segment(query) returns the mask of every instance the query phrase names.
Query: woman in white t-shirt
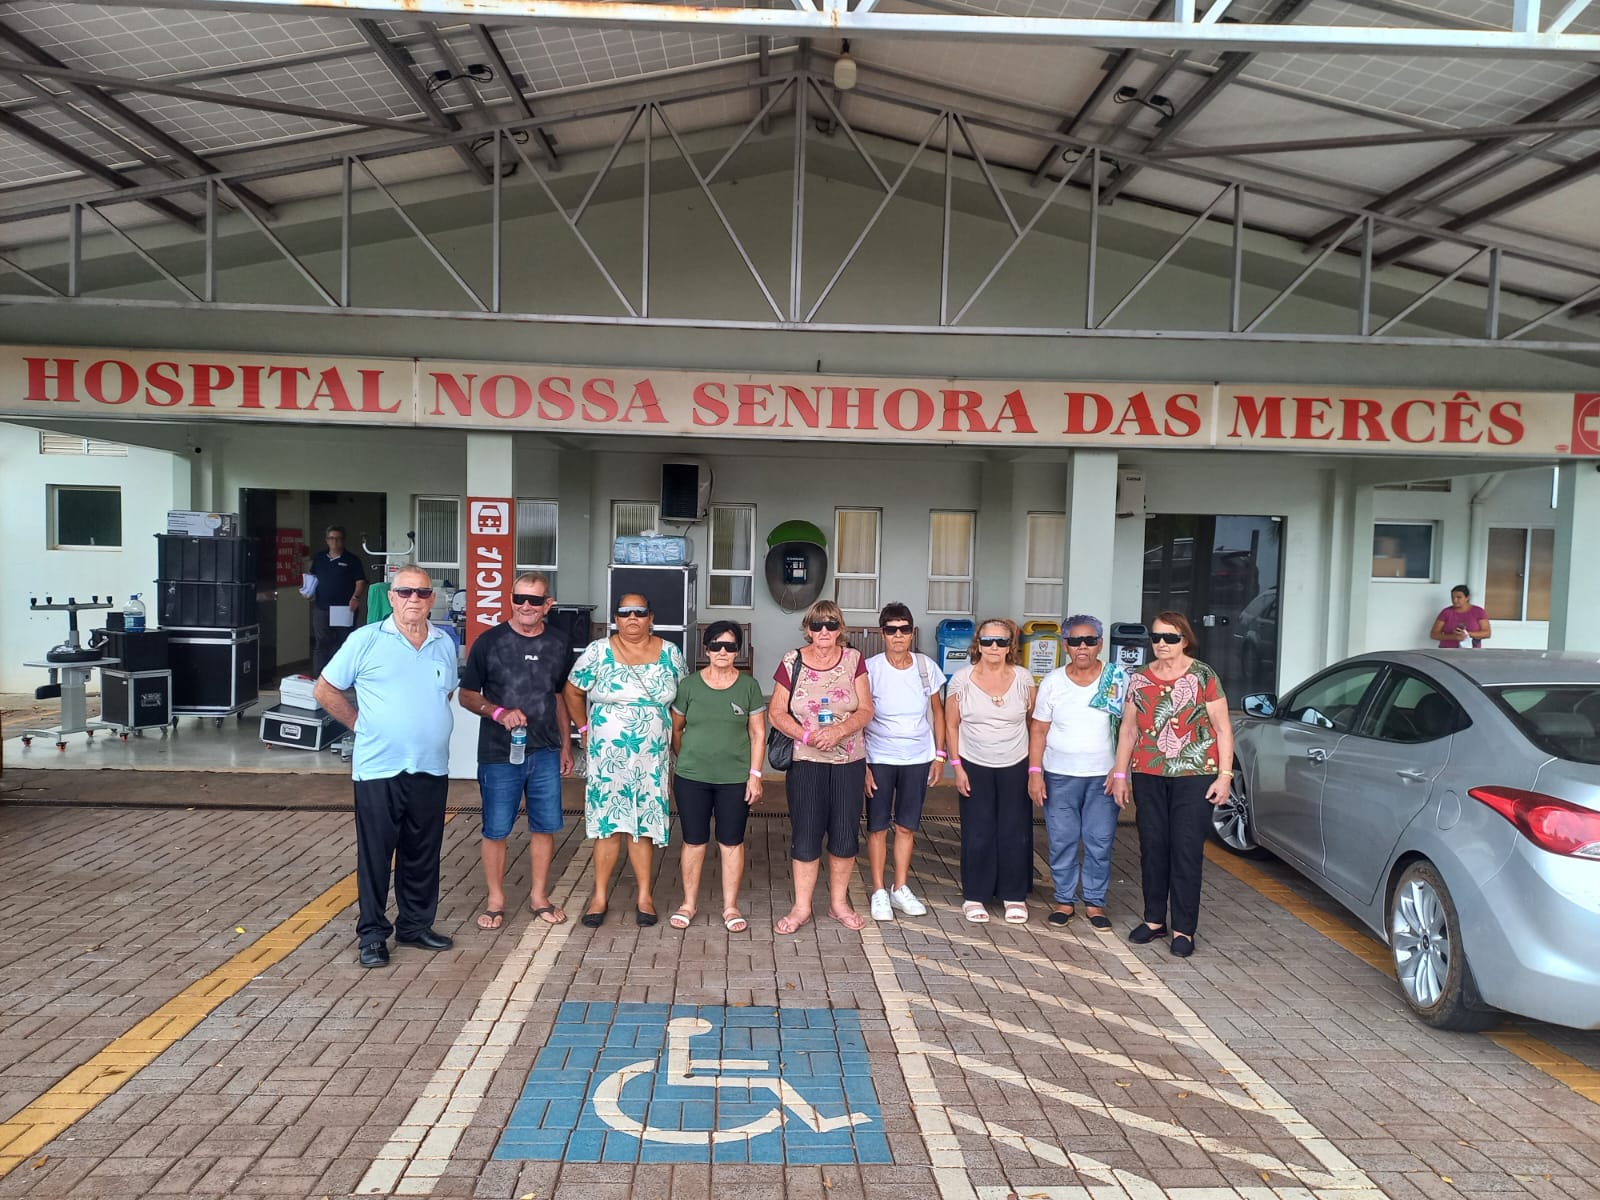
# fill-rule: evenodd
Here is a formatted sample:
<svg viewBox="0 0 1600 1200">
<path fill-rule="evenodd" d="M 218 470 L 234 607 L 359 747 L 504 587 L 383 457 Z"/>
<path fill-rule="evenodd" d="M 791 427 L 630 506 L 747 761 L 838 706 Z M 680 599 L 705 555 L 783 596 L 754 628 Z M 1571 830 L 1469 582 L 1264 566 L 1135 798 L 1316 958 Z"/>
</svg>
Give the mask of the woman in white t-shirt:
<svg viewBox="0 0 1600 1200">
<path fill-rule="evenodd" d="M 926 914 L 926 906 L 908 887 L 909 866 L 927 790 L 941 778 L 945 765 L 943 704 L 940 694 L 945 676 L 931 659 L 914 651 L 914 619 L 907 605 L 897 602 L 885 605 L 878 620 L 886 651 L 867 660 L 866 667 L 873 703 L 873 720 L 866 728 L 868 861 L 871 879 L 870 914 L 875 920 L 892 920 L 895 907 L 912 917 Z M 893 889 L 884 887 L 890 825 L 895 830 Z"/>
<path fill-rule="evenodd" d="M 1092 616 L 1076 615 L 1066 618 L 1062 639 L 1067 661 L 1041 681 L 1031 720 L 1028 789 L 1035 805 L 1044 807 L 1055 907 L 1048 919 L 1052 925 L 1065 925 L 1075 913 L 1080 883 L 1088 920 L 1096 930 L 1109 931 L 1112 924 L 1104 912 L 1120 800 L 1113 799 L 1110 774 L 1114 768 L 1117 726 L 1127 675 L 1118 668 L 1105 666 L 1099 658 L 1103 637 L 1103 624 Z"/>
<path fill-rule="evenodd" d="M 960 795 L 963 914 L 970 923 L 988 922 L 987 902 L 1001 900 L 1007 923 L 1027 922 L 1026 896 L 1032 886 L 1032 810 L 1027 792 L 1028 716 L 1033 706 L 1035 688 L 1031 675 L 1020 664 L 1020 634 L 1014 621 L 988 618 L 979 625 L 969 651 L 973 665 L 955 673 L 946 692 L 947 749 Z"/>
</svg>

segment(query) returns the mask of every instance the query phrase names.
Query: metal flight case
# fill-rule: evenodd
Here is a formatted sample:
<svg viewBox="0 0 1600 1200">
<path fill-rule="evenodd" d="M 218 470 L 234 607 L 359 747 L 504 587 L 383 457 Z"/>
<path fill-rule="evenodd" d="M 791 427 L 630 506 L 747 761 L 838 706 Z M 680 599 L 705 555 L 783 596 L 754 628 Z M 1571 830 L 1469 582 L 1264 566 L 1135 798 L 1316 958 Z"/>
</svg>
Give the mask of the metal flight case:
<svg viewBox="0 0 1600 1200">
<path fill-rule="evenodd" d="M 346 733 L 348 729 L 321 708 L 307 709 L 281 704 L 264 711 L 261 717 L 261 741 L 268 745 L 310 750 L 323 750 Z"/>
<path fill-rule="evenodd" d="M 254 625 L 240 628 L 169 628 L 169 657 L 173 678 L 173 718 L 189 716 L 214 718 L 219 726 L 226 715 L 241 716 L 258 698 L 259 627 Z"/>
</svg>

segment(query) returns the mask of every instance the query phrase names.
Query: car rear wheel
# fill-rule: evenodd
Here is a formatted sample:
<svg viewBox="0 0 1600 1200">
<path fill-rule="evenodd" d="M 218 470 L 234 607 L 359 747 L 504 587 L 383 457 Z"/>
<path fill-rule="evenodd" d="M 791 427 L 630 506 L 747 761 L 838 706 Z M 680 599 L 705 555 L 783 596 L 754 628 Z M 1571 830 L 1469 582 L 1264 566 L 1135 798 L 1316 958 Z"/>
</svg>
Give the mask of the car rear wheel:
<svg viewBox="0 0 1600 1200">
<path fill-rule="evenodd" d="M 1220 842 L 1229 850 L 1242 856 L 1254 857 L 1262 853 L 1255 837 L 1247 784 L 1241 764 L 1235 761 L 1228 797 L 1220 804 L 1213 806 L 1211 814 L 1213 830 Z"/>
<path fill-rule="evenodd" d="M 1463 947 L 1459 919 L 1446 885 L 1434 865 L 1424 860 L 1410 864 L 1402 875 L 1390 899 L 1388 921 L 1391 948 L 1396 974 L 1406 1001 L 1418 1018 L 1436 1029 L 1458 1031 L 1482 1030 L 1499 1022 L 1500 1014 L 1482 1002 Z"/>
</svg>

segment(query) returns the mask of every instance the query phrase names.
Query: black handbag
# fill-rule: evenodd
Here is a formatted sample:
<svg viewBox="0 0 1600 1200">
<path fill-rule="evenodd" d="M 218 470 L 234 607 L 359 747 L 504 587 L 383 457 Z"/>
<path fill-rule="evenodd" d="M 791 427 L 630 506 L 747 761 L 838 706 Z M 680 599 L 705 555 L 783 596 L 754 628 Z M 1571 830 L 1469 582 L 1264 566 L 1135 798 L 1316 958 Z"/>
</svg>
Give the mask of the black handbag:
<svg viewBox="0 0 1600 1200">
<path fill-rule="evenodd" d="M 775 723 L 769 722 L 766 740 L 767 763 L 776 771 L 787 772 L 793 764 L 794 754 L 794 739 L 777 728 Z M 793 710 L 793 703 L 795 688 L 798 682 L 798 671 L 800 664 L 800 653 L 797 649 L 790 665 L 790 694 L 788 698 L 788 715 L 798 721 Z"/>
</svg>

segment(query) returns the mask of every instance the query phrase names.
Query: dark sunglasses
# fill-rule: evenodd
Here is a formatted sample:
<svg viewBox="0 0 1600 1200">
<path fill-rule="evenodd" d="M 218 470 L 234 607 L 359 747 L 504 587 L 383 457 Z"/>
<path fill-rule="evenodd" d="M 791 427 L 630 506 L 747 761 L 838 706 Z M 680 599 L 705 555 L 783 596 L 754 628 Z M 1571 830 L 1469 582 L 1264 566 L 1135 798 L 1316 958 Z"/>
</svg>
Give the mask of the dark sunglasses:
<svg viewBox="0 0 1600 1200">
<path fill-rule="evenodd" d="M 1063 637 L 1062 641 L 1069 647 L 1099 646 L 1101 639 L 1097 636 L 1072 636 Z"/>
<path fill-rule="evenodd" d="M 980 646 L 985 647 L 1008 647 L 1012 644 L 1010 637 L 989 636 L 978 638 Z"/>
<path fill-rule="evenodd" d="M 550 601 L 550 597 L 545 595 L 519 594 L 515 592 L 511 598 L 513 605 L 527 605 L 542 606 Z"/>
<path fill-rule="evenodd" d="M 721 652 L 738 654 L 740 647 L 738 642 L 723 641 L 707 642 L 706 645 L 707 650 L 712 653 Z"/>
<path fill-rule="evenodd" d="M 433 597 L 435 590 L 431 587 L 391 587 L 391 594 L 406 600 L 414 596 L 425 600 Z"/>
<path fill-rule="evenodd" d="M 651 615 L 651 609 L 647 606 L 629 605 L 631 606 L 619 606 L 615 611 L 616 617 L 642 617 Z"/>
<path fill-rule="evenodd" d="M 886 624 L 881 626 L 882 632 L 887 636 L 897 636 L 908 635 L 912 633 L 914 627 L 910 624 Z"/>
<path fill-rule="evenodd" d="M 1180 633 L 1168 633 L 1152 632 L 1150 636 L 1152 643 L 1174 645 L 1181 644 L 1184 640 L 1184 636 Z"/>
<path fill-rule="evenodd" d="M 808 626 L 811 632 L 832 631 L 838 631 L 841 627 L 841 622 L 834 619 L 822 619 L 809 621 Z"/>
</svg>

